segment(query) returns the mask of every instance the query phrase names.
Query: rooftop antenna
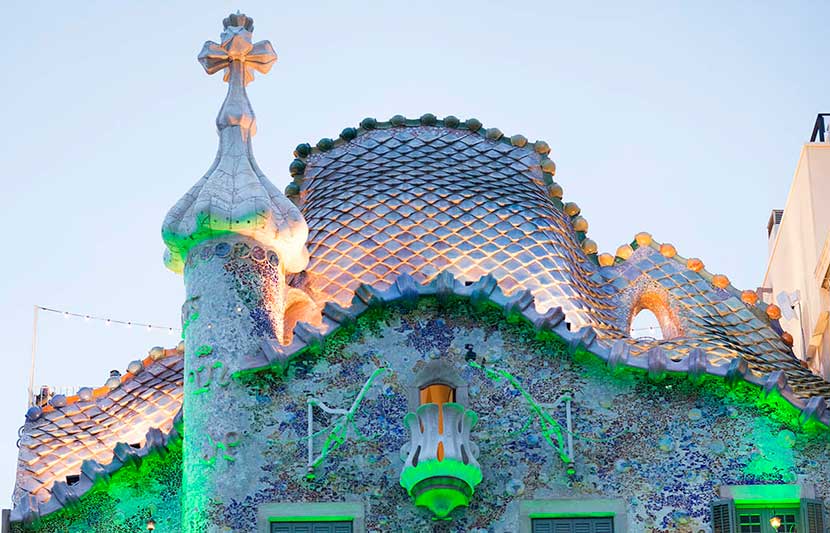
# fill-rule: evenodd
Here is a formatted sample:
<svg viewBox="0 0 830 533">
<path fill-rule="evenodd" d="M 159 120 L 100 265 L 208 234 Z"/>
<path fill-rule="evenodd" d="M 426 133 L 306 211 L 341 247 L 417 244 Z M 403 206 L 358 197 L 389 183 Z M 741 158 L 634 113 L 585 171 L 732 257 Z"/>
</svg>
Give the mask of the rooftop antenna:
<svg viewBox="0 0 830 533">
<path fill-rule="evenodd" d="M 32 341 L 31 360 L 28 388 L 27 408 L 33 405 L 34 401 L 34 385 L 35 363 L 37 348 L 37 333 L 38 325 L 39 307 L 34 304 Z"/>
</svg>

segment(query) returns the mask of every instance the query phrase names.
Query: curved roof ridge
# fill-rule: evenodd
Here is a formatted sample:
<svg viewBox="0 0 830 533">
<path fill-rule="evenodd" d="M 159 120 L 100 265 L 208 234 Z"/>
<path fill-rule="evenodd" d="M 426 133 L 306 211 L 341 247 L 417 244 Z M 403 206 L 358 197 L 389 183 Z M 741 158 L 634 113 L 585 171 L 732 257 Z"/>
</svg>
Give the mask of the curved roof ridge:
<svg viewBox="0 0 830 533">
<path fill-rule="evenodd" d="M 61 394 L 57 394 L 50 398 L 47 404 L 43 406 L 32 406 L 27 410 L 26 419 L 30 421 L 35 421 L 43 414 L 51 412 L 59 408 L 79 402 L 92 401 L 104 397 L 134 378 L 155 361 L 164 358 L 184 355 L 184 341 L 180 341 L 175 348 L 167 348 L 156 346 L 150 349 L 147 358 L 131 361 L 128 365 L 124 374 L 116 376 L 111 375 L 101 387 L 81 387 L 76 394 L 68 396 Z"/>
<path fill-rule="evenodd" d="M 59 499 L 74 493 L 75 487 L 65 482 L 65 476 L 85 474 L 89 462 L 104 463 L 111 457 L 129 456 L 143 444 L 158 442 L 159 433 L 170 430 L 181 407 L 183 375 L 183 344 L 171 349 L 153 348 L 146 359 L 131 362 L 125 375 L 111 376 L 102 388 L 83 387 L 76 396 L 58 395 L 52 398 L 47 406 L 31 406 L 26 415 L 26 420 L 19 433 L 16 481 L 13 496 L 15 508 L 22 505 L 34 509 L 46 502 L 56 485 Z"/>
<path fill-rule="evenodd" d="M 666 242 L 661 243 L 654 239 L 649 232 L 638 232 L 630 244 L 624 244 L 617 248 L 615 255 L 608 253 L 602 253 L 597 256 L 600 267 L 616 267 L 625 263 L 638 248 L 649 247 L 657 251 L 664 257 L 699 275 L 718 289 L 726 291 L 746 305 L 748 309 L 771 325 L 773 320 L 778 320 L 781 315 L 780 308 L 775 304 L 768 304 L 760 299 L 755 290 L 741 290 L 734 286 L 726 274 L 715 274 L 707 270 L 703 261 L 696 257 L 685 257 L 680 255 L 673 244 Z M 781 335 L 783 341 L 791 347 L 792 339 L 785 338 L 790 333 L 785 332 Z"/>
<path fill-rule="evenodd" d="M 289 171 L 293 179 L 285 189 L 285 195 L 300 208 L 302 204 L 300 193 L 302 184 L 308 178 L 305 174 L 309 157 L 327 152 L 344 145 L 371 131 L 395 128 L 436 127 L 475 133 L 488 140 L 520 148 L 527 148 L 538 154 L 539 162 L 548 197 L 552 204 L 570 219 L 583 250 L 593 262 L 597 264 L 597 244 L 587 237 L 588 222 L 581 214 L 581 210 L 575 202 L 563 202 L 563 187 L 553 179 L 556 173 L 556 165 L 549 156 L 551 149 L 548 143 L 542 140 L 537 140 L 531 143 L 524 135 L 518 134 L 507 136 L 498 128 L 485 128 L 477 118 L 470 118 L 463 121 L 452 114 L 440 119 L 430 112 L 415 119 L 396 114 L 387 121 L 380 121 L 371 117 L 364 118 L 357 127 L 345 127 L 336 139 L 322 138 L 313 146 L 308 143 L 300 143 L 294 150 L 295 159 L 289 164 Z"/>
<path fill-rule="evenodd" d="M 140 462 L 149 455 L 161 452 L 182 438 L 183 434 L 182 412 L 179 410 L 168 433 L 154 427 L 147 431 L 144 444 L 137 449 L 125 442 L 120 442 L 115 445 L 110 462 L 105 464 L 93 459 L 84 460 L 79 471 L 78 481 L 71 485 L 66 481 L 55 481 L 47 491 L 51 497 L 42 503 L 34 494 L 28 494 L 15 504 L 11 514 L 11 521 L 21 521 L 28 522 L 57 511 L 76 502 L 94 487 L 99 480 L 106 480 L 125 465 Z"/>
</svg>

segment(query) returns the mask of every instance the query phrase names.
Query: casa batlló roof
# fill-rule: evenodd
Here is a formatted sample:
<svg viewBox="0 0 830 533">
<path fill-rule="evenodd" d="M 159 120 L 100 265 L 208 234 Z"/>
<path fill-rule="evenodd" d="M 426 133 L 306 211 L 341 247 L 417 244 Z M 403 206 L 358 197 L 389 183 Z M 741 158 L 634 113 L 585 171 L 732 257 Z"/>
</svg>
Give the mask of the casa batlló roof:
<svg viewBox="0 0 830 533">
<path fill-rule="evenodd" d="M 759 301 L 755 293 L 734 288 L 726 276 L 707 272 L 701 259 L 681 257 L 675 247 L 642 233 L 610 254 L 600 254 L 588 234 L 588 221 L 575 201 L 565 200 L 548 144 L 484 127 L 479 120 L 426 114 L 414 120 L 398 115 L 384 122 L 368 117 L 336 138 L 297 146 L 289 171 L 293 179 L 282 195 L 257 166 L 251 150 L 256 121 L 244 88 L 253 78 L 251 70 L 267 72 L 277 57 L 268 41 L 251 42 L 252 20 L 236 14 L 226 20 L 221 43 L 206 42 L 199 59 L 208 73 L 225 71 L 230 90 L 217 118 L 221 146 L 214 165 L 169 212 L 162 229 L 169 267 L 180 272 L 193 245 L 208 242 L 201 255 L 228 255 L 227 245 L 210 247 L 209 240 L 232 232 L 249 237 L 276 251 L 289 276 L 289 285 L 312 301 L 315 326 L 300 321 L 286 339 L 262 339 L 260 352 L 249 355 L 242 371 L 282 366 L 375 303 L 434 296 L 458 295 L 499 305 L 507 315 L 529 320 L 537 329 L 555 333 L 574 348 L 590 351 L 613 367 L 634 367 L 655 375 L 679 371 L 694 378 L 708 374 L 755 383 L 766 393 L 777 391 L 802 413 L 802 418 L 830 426 L 830 384 L 803 367 L 791 352 L 788 336 L 777 323 L 781 311 Z M 154 348 L 145 360 L 131 362 L 125 375 L 96 389 L 84 388 L 75 397 L 54 396 L 48 405 L 30 407 L 20 437 L 13 520 L 46 514 L 76 500 L 100 478 L 178 437 L 183 390 L 183 345 L 173 349 Z M 661 340 L 634 339 L 628 334 L 632 317 L 642 308 L 654 311 L 667 338 Z"/>
</svg>

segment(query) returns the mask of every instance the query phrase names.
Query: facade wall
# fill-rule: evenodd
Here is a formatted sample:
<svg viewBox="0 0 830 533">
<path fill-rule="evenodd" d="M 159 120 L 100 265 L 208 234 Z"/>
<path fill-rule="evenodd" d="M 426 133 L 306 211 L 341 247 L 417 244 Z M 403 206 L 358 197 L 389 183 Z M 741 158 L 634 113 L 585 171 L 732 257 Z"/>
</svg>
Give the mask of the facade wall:
<svg viewBox="0 0 830 533">
<path fill-rule="evenodd" d="M 822 201 L 830 197 L 830 144 L 820 143 L 808 143 L 803 147 L 780 225 L 772 238 L 769 261 L 763 286 L 773 290 L 767 300 L 776 304 L 775 297 L 782 291 L 800 291 L 804 323 L 804 335 L 808 344 L 822 313 L 830 310 L 830 291 L 821 288 L 821 280 L 827 269 L 830 243 L 830 212 Z M 810 359 L 811 367 L 826 379 L 830 378 L 830 335 L 824 334 L 815 357 Z M 799 319 L 781 319 L 781 326 L 793 335 L 795 353 L 802 359 L 804 354 Z"/>
<path fill-rule="evenodd" d="M 530 324 L 507 324 L 500 310 L 475 310 L 465 299 L 443 304 L 423 298 L 414 310 L 369 310 L 354 325 L 334 333 L 321 352 L 293 363 L 284 377 L 273 371 L 251 374 L 229 386 L 227 394 L 236 404 L 233 417 L 241 436 L 230 457 L 204 464 L 202 475 L 221 488 L 222 498 L 210 501 L 205 531 L 257 531 L 258 512 L 269 504 L 292 502 L 354 502 L 364 510 L 367 531 L 441 531 L 506 532 L 519 531 L 521 501 L 572 498 L 619 499 L 625 504 L 627 531 L 708 531 L 709 502 L 717 498 L 719 485 L 813 482 L 819 499 L 830 499 L 830 447 L 826 431 L 805 432 L 798 428 L 797 412 L 782 400 L 760 398 L 758 388 L 743 383 L 731 388 L 715 377 L 696 384 L 679 375 L 654 384 L 637 372 L 613 375 L 590 354 L 571 355 L 557 339 L 538 339 Z M 484 478 L 467 509 L 456 509 L 450 522 L 432 522 L 430 512 L 414 506 L 398 481 L 410 438 L 401 419 L 409 410 L 407 398 L 418 371 L 437 359 L 448 362 L 468 386 L 468 406 L 480 416 L 472 432 Z M 541 437 L 539 421 L 520 392 L 502 380 L 498 382 L 468 364 L 465 344 L 471 344 L 484 367 L 509 371 L 538 403 L 554 402 L 566 389 L 574 392 L 576 476 L 570 480 L 556 451 Z M 327 428 L 338 419 L 315 411 L 315 456 L 327 440 L 334 445 L 310 481 L 307 477 L 307 399 L 314 396 L 332 407 L 348 409 L 371 374 L 381 367 L 389 368 L 372 385 L 356 411 L 355 426 L 335 439 Z M 231 424 L 216 412 L 217 424 Z"/>
<path fill-rule="evenodd" d="M 268 370 L 241 375 L 220 389 L 197 392 L 203 411 L 193 418 L 204 425 L 185 435 L 185 452 L 197 455 L 183 459 L 181 443 L 173 443 L 166 454 L 148 457 L 141 465 L 128 465 L 73 505 L 30 526 L 15 525 L 15 531 L 143 531 L 148 517 L 157 520 L 157 531 L 261 531 L 263 519 L 282 514 L 320 516 L 343 507 L 319 506 L 320 502 L 337 502 L 358 510 L 367 532 L 517 532 L 528 523 L 527 509 L 614 511 L 620 532 L 709 532 L 709 503 L 719 496 L 719 486 L 794 483 L 814 486 L 817 498 L 830 501 L 830 440 L 827 429 L 798 427 L 798 414 L 784 399 L 761 396 L 758 388 L 743 382 L 731 386 L 713 376 L 695 384 L 680 374 L 654 383 L 638 372 L 611 373 L 596 357 L 584 352 L 571 353 L 556 337 L 538 335 L 529 323 L 506 319 L 501 309 L 474 307 L 467 299 L 421 299 L 412 307 L 370 308 L 356 322 L 333 333 L 318 353 L 307 352 L 283 372 Z M 469 507 L 454 510 L 451 521 L 434 522 L 428 510 L 415 507 L 398 481 L 410 438 L 403 422 L 419 372 L 436 361 L 446 362 L 466 386 L 464 403 L 480 417 L 472 432 L 483 476 Z M 573 394 L 575 475 L 570 478 L 557 452 L 545 439 L 529 398 L 538 404 L 551 403 L 568 390 Z M 306 447 L 308 397 L 316 397 L 332 407 L 349 409 L 369 377 L 384 367 L 354 411 L 354 425 L 337 426 L 338 416 L 314 411 L 315 457 L 328 441 L 331 449 L 309 480 Z M 510 373 L 528 396 L 504 379 L 495 379 L 494 370 Z M 492 373 L 471 366 L 468 344 L 473 346 L 475 361 Z M 236 432 L 232 443 L 212 435 Z M 564 410 L 554 409 L 554 418 L 564 424 Z M 586 500 L 579 508 L 568 499 Z"/>
</svg>

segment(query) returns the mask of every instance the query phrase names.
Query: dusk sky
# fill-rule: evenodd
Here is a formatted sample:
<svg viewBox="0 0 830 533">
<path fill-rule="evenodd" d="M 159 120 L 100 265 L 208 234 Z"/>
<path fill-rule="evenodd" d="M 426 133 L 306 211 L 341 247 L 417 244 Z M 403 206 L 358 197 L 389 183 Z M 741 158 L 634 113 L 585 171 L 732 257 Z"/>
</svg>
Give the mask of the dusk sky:
<svg viewBox="0 0 830 533">
<path fill-rule="evenodd" d="M 226 92 L 221 75 L 207 76 L 195 58 L 205 40 L 218 40 L 223 17 L 238 9 L 254 17 L 254 40 L 270 39 L 280 58 L 269 75 L 257 77 L 248 89 L 259 122 L 253 149 L 261 168 L 281 190 L 289 181 L 288 167 L 296 144 L 333 136 L 369 115 L 383 121 L 396 114 L 477 117 L 486 126 L 549 142 L 566 201 L 578 202 L 601 251 L 611 252 L 642 230 L 676 246 L 680 255 L 701 258 L 710 272 L 726 274 L 738 289 L 754 289 L 762 282 L 767 256 L 766 223 L 771 209 L 783 207 L 802 144 L 808 140 L 816 113 L 829 110 L 830 72 L 826 59 L 830 3 L 697 2 L 676 8 L 665 2 L 614 2 L 590 8 L 550 2 L 244 2 L 27 2 L 5 2 L 5 61 L 0 88 L 6 132 L 0 147 L 3 207 L 0 217 L 5 236 L 0 273 L 0 337 L 3 341 L 0 429 L 0 505 L 8 507 L 14 482 L 17 430 L 24 420 L 32 338 L 33 304 L 115 319 L 177 327 L 184 291 L 182 278 L 164 269 L 160 228 L 165 213 L 209 167 L 217 147 L 214 119 Z M 42 313 L 39 322 L 36 385 L 102 386 L 112 368 L 122 371 L 154 345 L 174 346 L 179 336 Z"/>
</svg>

